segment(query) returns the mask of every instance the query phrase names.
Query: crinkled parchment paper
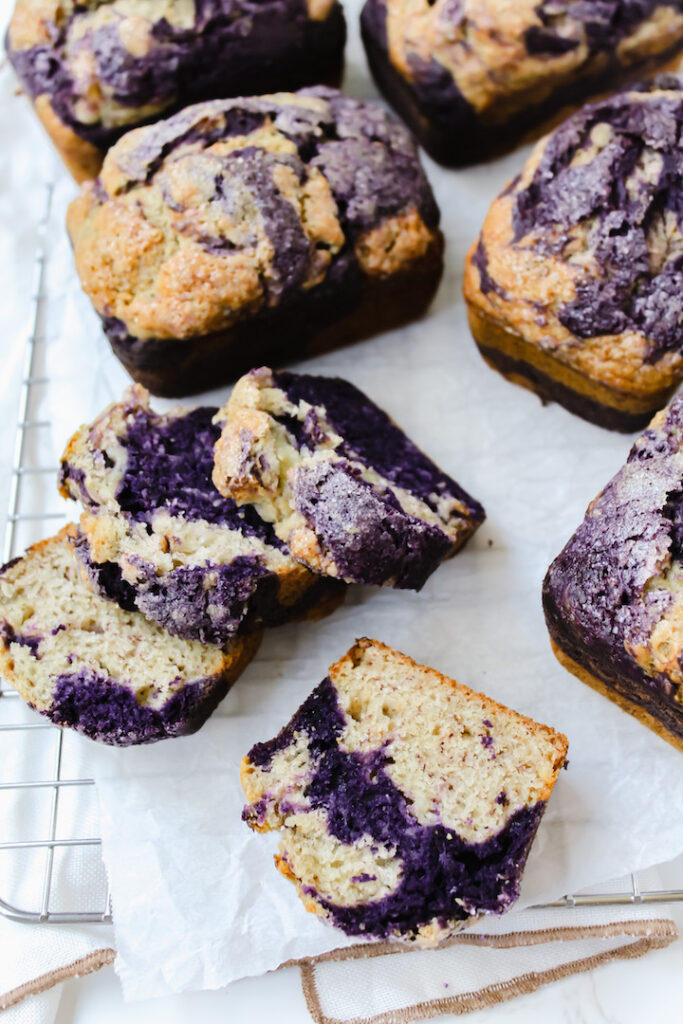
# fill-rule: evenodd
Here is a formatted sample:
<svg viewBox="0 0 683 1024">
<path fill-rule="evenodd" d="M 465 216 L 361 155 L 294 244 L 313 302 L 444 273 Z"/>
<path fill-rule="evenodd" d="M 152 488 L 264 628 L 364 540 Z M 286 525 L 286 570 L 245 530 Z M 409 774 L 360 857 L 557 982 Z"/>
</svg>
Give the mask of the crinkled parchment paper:
<svg viewBox="0 0 683 1024">
<path fill-rule="evenodd" d="M 271 865 L 277 838 L 252 834 L 240 819 L 239 760 L 254 741 L 271 737 L 359 634 L 374 636 L 509 705 L 565 732 L 570 739 L 569 770 L 561 775 L 528 863 L 520 907 L 672 858 L 683 849 L 683 757 L 656 736 L 563 670 L 552 657 L 541 611 L 540 588 L 545 569 L 581 520 L 587 504 L 623 462 L 632 440 L 594 427 L 506 382 L 483 363 L 470 337 L 460 291 L 465 248 L 475 237 L 490 200 L 523 163 L 524 151 L 468 171 L 445 171 L 424 160 L 442 210 L 447 246 L 447 271 L 430 314 L 420 323 L 302 364 L 304 370 L 346 376 L 383 406 L 431 456 L 486 506 L 488 519 L 466 550 L 439 569 L 420 594 L 355 588 L 340 611 L 322 623 L 292 625 L 269 632 L 257 657 L 208 724 L 196 735 L 146 748 L 109 750 L 83 739 L 99 790 L 105 858 L 112 888 L 119 972 L 128 998 L 223 986 L 238 977 L 265 972 L 291 957 L 318 953 L 344 943 L 345 937 L 303 910 L 292 887 Z M 49 354 L 55 451 L 45 455 L 56 459 L 71 431 L 119 397 L 129 379 L 112 355 L 74 273 L 62 213 L 76 186 L 59 170 L 50 246 L 51 338 Z M 13 97 L 11 76 L 0 77 L 4 114 L 16 146 L 42 146 L 24 99 Z M 356 34 L 358 3 L 346 3 L 351 35 L 346 88 L 356 96 L 374 96 Z M 4 240 L 17 237 L 9 204 L 0 205 Z M 199 399 L 222 403 L 227 389 Z M 31 161 L 27 187 L 37 190 Z"/>
</svg>

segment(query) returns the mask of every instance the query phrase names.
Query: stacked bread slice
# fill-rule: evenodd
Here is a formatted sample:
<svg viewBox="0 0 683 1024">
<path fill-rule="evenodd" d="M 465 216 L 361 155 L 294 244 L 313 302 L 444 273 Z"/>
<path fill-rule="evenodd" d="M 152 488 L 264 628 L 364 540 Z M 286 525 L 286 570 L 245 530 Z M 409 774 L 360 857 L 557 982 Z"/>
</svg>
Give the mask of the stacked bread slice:
<svg viewBox="0 0 683 1024">
<path fill-rule="evenodd" d="M 455 553 L 484 519 L 482 507 L 430 461 L 372 401 L 346 381 L 262 370 L 252 371 L 237 384 L 227 407 L 176 408 L 162 415 L 150 408 L 148 393 L 138 384 L 70 439 L 61 460 L 60 492 L 83 506 L 79 524 L 38 545 L 2 570 L 0 597 L 0 668 L 30 704 L 54 720 L 103 742 L 127 746 L 195 730 L 207 718 L 257 648 L 261 630 L 298 618 L 315 619 L 332 611 L 343 599 L 348 581 L 419 589 L 443 559 Z"/>
</svg>

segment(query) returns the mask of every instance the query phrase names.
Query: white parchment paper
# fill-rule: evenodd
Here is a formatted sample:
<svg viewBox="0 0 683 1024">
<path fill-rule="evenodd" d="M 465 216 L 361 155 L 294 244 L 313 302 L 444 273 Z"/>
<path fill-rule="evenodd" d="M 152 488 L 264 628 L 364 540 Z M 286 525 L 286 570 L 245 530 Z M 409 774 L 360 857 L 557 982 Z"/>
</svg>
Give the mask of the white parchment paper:
<svg viewBox="0 0 683 1024">
<path fill-rule="evenodd" d="M 118 752 L 81 740 L 98 784 L 104 852 L 112 889 L 119 971 L 127 998 L 138 998 L 198 988 L 217 988 L 243 976 L 263 973 L 291 957 L 318 953 L 344 943 L 344 936 L 305 912 L 292 887 L 272 866 L 276 837 L 255 835 L 240 821 L 239 760 L 254 741 L 272 736 L 358 635 L 372 635 L 513 707 L 566 732 L 570 740 L 569 767 L 557 784 L 528 863 L 520 907 L 672 858 L 683 850 L 683 757 L 650 732 L 560 668 L 550 652 L 540 604 L 540 586 L 546 568 L 581 520 L 587 503 L 622 464 L 632 440 L 591 426 L 500 378 L 482 362 L 469 335 L 461 293 L 462 261 L 492 198 L 523 163 L 525 150 L 492 164 L 465 171 L 445 171 L 424 159 L 442 211 L 448 252 L 445 277 L 430 314 L 420 323 L 300 365 L 303 370 L 346 376 L 384 407 L 431 456 L 485 505 L 489 517 L 467 549 L 440 569 L 419 594 L 355 588 L 340 611 L 323 623 L 291 625 L 269 632 L 257 657 L 208 724 L 196 736 Z M 50 396 L 56 460 L 71 431 L 120 396 L 129 379 L 111 353 L 73 271 L 62 215 L 76 186 L 59 170 L 50 247 Z M 10 76 L 0 76 L 4 123 L 17 148 L 48 146 L 35 131 L 25 100 L 14 96 Z M 358 0 L 347 0 L 350 31 L 347 88 L 353 95 L 374 97 L 357 36 Z M 227 389 L 194 400 L 219 403 L 226 399 Z M 5 240 L 16 229 L 7 210 Z"/>
</svg>

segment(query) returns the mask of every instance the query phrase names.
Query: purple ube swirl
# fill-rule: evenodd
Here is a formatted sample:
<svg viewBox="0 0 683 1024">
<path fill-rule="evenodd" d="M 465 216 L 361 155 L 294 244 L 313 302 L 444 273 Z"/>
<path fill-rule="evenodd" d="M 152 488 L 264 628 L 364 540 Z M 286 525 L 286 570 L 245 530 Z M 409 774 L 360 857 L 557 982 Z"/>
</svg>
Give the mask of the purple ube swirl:
<svg viewBox="0 0 683 1024">
<path fill-rule="evenodd" d="M 440 215 L 409 130 L 376 104 L 354 100 L 333 89 L 319 86 L 300 90 L 299 94 L 324 100 L 327 108 L 322 111 L 272 97 L 247 97 L 187 108 L 175 115 L 148 128 L 135 148 L 121 154 L 116 161 L 132 186 L 151 182 L 164 161 L 179 147 L 191 141 L 207 147 L 222 138 L 243 134 L 271 120 L 275 128 L 296 145 L 297 154 L 276 154 L 254 147 L 233 151 L 224 157 L 226 175 L 239 175 L 249 187 L 266 222 L 267 231 L 276 251 L 289 247 L 282 244 L 291 228 L 289 213 L 283 218 L 279 199 L 274 210 L 273 184 L 269 169 L 277 162 L 292 165 L 300 180 L 305 180 L 307 163 L 320 169 L 330 183 L 344 233 L 351 241 L 380 224 L 386 218 L 416 207 L 428 227 L 437 228 Z M 228 194 L 217 180 L 216 200 Z"/>
<path fill-rule="evenodd" d="M 381 899 L 346 908 L 324 899 L 308 885 L 303 891 L 315 897 L 336 924 L 348 934 L 386 939 L 396 932 L 406 935 L 435 919 L 442 925 L 479 913 L 501 913 L 517 899 L 523 867 L 546 803 L 516 809 L 498 833 L 482 843 L 468 843 L 444 825 L 423 826 L 412 816 L 406 797 L 394 784 L 384 768 L 391 758 L 390 746 L 361 754 L 344 752 L 337 743 L 346 721 L 330 678 L 321 683 L 273 741 L 256 744 L 247 756 L 252 764 L 267 770 L 275 754 L 289 746 L 298 734 L 306 734 L 312 769 L 304 794 L 310 808 L 324 812 L 329 833 L 347 846 L 367 835 L 375 843 L 394 849 L 403 866 L 397 890 Z M 243 819 L 257 822 L 266 808 L 258 804 L 245 806 Z"/>
<path fill-rule="evenodd" d="M 162 575 L 153 563 L 134 555 L 129 558 L 138 576 L 134 585 L 125 579 L 117 562 L 94 562 L 87 539 L 80 533 L 75 544 L 76 555 L 99 593 L 128 611 L 138 610 L 175 636 L 223 645 L 237 633 L 277 625 L 303 613 L 320 600 L 343 587 L 341 583 L 323 578 L 304 589 L 298 601 L 286 607 L 280 603 L 277 575 L 256 555 L 238 555 L 228 562 L 180 566 Z M 140 410 L 131 418 L 126 434 L 120 439 L 127 452 L 126 465 L 116 496 L 122 514 L 133 522 L 151 524 L 155 515 L 163 509 L 171 515 L 179 533 L 186 522 L 199 522 L 219 526 L 262 541 L 275 552 L 285 548 L 269 524 L 263 522 L 252 507 L 238 508 L 235 502 L 220 495 L 212 483 L 213 447 L 222 429 L 212 422 L 216 407 L 201 407 L 179 416 L 162 417 L 150 410 Z M 62 483 L 73 479 L 87 507 L 96 510 L 98 505 L 87 492 L 86 474 L 64 462 L 61 469 Z"/>
<path fill-rule="evenodd" d="M 667 210 L 675 215 L 679 232 L 683 232 L 683 82 L 674 76 L 663 76 L 637 88 L 640 102 L 626 92 L 584 107 L 552 134 L 530 185 L 517 194 L 514 212 L 515 242 L 561 254 L 573 228 L 586 222 L 587 241 L 598 268 L 576 281 L 576 298 L 559 309 L 560 322 L 579 338 L 635 331 L 644 334 L 650 343 L 649 358 L 653 362 L 666 353 L 680 350 L 683 342 L 683 258 L 673 245 L 660 266 L 653 264 L 653 229 Z M 590 133 L 597 123 L 609 123 L 614 133 L 612 140 L 591 159 L 578 166 L 569 166 L 574 156 L 590 145 Z M 656 182 L 644 181 L 636 166 L 646 148 L 662 161 Z"/>
<path fill-rule="evenodd" d="M 664 6 L 680 7 L 680 0 L 669 0 L 668 4 L 659 0 L 544 0 L 534 8 L 543 26 L 529 27 L 524 36 L 527 50 L 533 56 L 556 57 L 576 48 L 585 37 L 591 55 L 614 50 L 623 39 L 633 33 L 640 24 L 650 17 L 656 8 Z"/>
<path fill-rule="evenodd" d="M 435 11 L 434 22 L 444 39 L 455 40 L 455 73 L 433 56 L 407 52 L 410 75 L 395 65 L 387 43 L 387 0 L 366 0 L 361 17 L 362 35 L 374 77 L 386 97 L 412 127 L 432 157 L 449 166 L 469 165 L 515 147 L 528 131 L 535 130 L 564 107 L 614 88 L 620 81 L 640 71 L 644 74 L 666 64 L 683 46 L 681 31 L 652 19 L 652 35 L 659 47 L 637 56 L 620 54 L 619 47 L 626 37 L 632 37 L 648 18 L 668 7 L 680 12 L 680 0 L 542 0 L 533 8 L 539 22 L 531 25 L 527 16 L 512 30 L 517 35 L 503 39 L 484 4 L 487 18 L 479 18 L 476 4 L 467 5 L 461 0 L 448 0 Z M 457 84 L 462 69 L 466 67 L 472 40 L 480 37 L 488 43 L 479 53 L 483 70 L 495 79 L 509 60 L 510 46 L 521 51 L 521 61 L 531 78 L 554 87 L 539 89 L 536 98 L 528 88 L 515 105 L 515 88 L 509 89 L 501 82 L 485 108 L 477 111 Z M 569 69 L 562 67 L 562 57 L 582 47 L 569 62 Z"/>
<path fill-rule="evenodd" d="M 148 522 L 158 509 L 164 508 L 172 515 L 190 521 L 201 521 L 227 526 L 249 536 L 254 536 L 276 547 L 282 547 L 270 525 L 261 520 L 251 507 L 239 509 L 233 501 L 220 495 L 212 483 L 213 447 L 221 433 L 220 426 L 212 422 L 217 407 L 200 407 L 183 415 L 164 418 L 151 411 L 137 413 L 129 424 L 125 436 L 121 439 L 127 454 L 125 473 L 117 490 L 116 499 L 123 513 L 138 522 Z"/>
<path fill-rule="evenodd" d="M 344 578 L 364 583 L 381 584 L 392 578 L 396 587 L 420 589 L 451 549 L 454 542 L 440 525 L 428 523 L 405 512 L 390 489 L 370 485 L 348 462 L 323 462 L 297 472 L 293 504 L 332 555 Z M 450 513 L 470 522 L 473 530 L 485 518 L 482 506 L 431 461 L 379 407 L 351 383 L 340 379 L 281 372 L 274 373 L 274 382 L 294 405 L 303 400 L 313 406 L 324 407 L 327 422 L 342 439 L 336 453 L 345 459 L 359 461 L 398 487 L 407 490 L 436 511 L 439 499 L 456 498 L 466 511 Z M 315 448 L 322 428 L 312 408 L 303 422 L 285 416 L 282 421 L 299 447 Z"/>
<path fill-rule="evenodd" d="M 317 22 L 309 17 L 305 0 L 196 0 L 194 24 L 188 29 L 174 27 L 164 17 L 152 24 L 150 51 L 136 58 L 124 48 L 115 23 L 88 30 L 70 47 L 87 52 L 95 64 L 99 81 L 111 90 L 117 103 L 133 111 L 149 104 L 160 104 L 167 113 L 178 106 L 218 97 L 293 89 L 309 83 L 336 80 L 341 72 L 346 27 L 341 6 L 335 2 L 327 18 Z M 142 121 L 133 117 L 124 127 L 106 128 L 100 121 L 85 124 L 74 113 L 78 92 L 67 63 L 67 39 L 75 24 L 89 13 L 78 6 L 64 23 L 48 25 L 51 41 L 23 50 L 13 50 L 7 36 L 6 47 L 13 66 L 32 98 L 47 94 L 60 119 L 79 135 L 104 150 L 124 132 Z"/>
<path fill-rule="evenodd" d="M 127 687 L 90 669 L 82 668 L 75 672 L 58 676 L 55 681 L 51 707 L 43 713 L 58 725 L 70 727 L 94 740 L 112 745 L 123 746 L 154 742 L 165 738 L 193 733 L 203 724 L 227 692 L 227 683 L 219 678 L 198 680 L 185 685 L 158 708 L 138 704 L 134 692 Z"/>
<path fill-rule="evenodd" d="M 241 212 L 232 208 L 236 182 L 247 188 L 274 252 L 272 266 L 263 277 L 266 306 L 254 316 L 245 316 L 240 325 L 251 322 L 268 332 L 268 316 L 274 316 L 272 331 L 282 330 L 277 321 L 280 306 L 289 305 L 294 316 L 305 306 L 306 328 L 330 323 L 330 310 L 347 313 L 361 301 L 363 275 L 354 248 L 359 237 L 384 223 L 386 219 L 417 209 L 428 229 L 437 229 L 440 215 L 410 132 L 378 105 L 350 99 L 333 89 L 320 86 L 301 90 L 299 94 L 324 101 L 321 110 L 279 97 L 257 96 L 196 105 L 146 129 L 137 146 L 117 155 L 116 161 L 131 188 L 159 180 L 163 188 L 164 163 L 173 157 L 174 151 L 190 142 L 208 148 L 219 139 L 244 134 L 270 121 L 277 131 L 296 146 L 295 153 L 275 153 L 252 144 L 212 158 L 215 168 L 214 193 L 209 201 L 241 218 Z M 322 282 L 309 290 L 301 290 L 317 253 L 296 210 L 276 186 L 274 171 L 284 163 L 303 183 L 315 167 L 329 182 L 346 244 L 334 254 Z M 142 369 L 157 370 L 175 358 L 187 358 L 188 339 L 137 339 L 122 320 L 103 315 L 103 326 L 119 357 Z M 194 238 L 214 255 L 233 252 L 235 245 L 219 235 Z M 243 245 L 250 249 L 254 240 L 246 233 Z M 100 183 L 99 199 L 104 203 L 108 198 Z"/>
<path fill-rule="evenodd" d="M 680 452 L 683 441 L 683 397 L 677 395 L 670 404 L 664 424 L 656 430 L 648 429 L 636 442 L 625 465 L 592 504 L 582 524 L 548 570 L 543 588 L 544 608 L 549 631 L 561 650 L 604 682 L 651 712 L 676 734 L 683 737 L 683 711 L 675 699 L 678 687 L 667 675 L 649 676 L 629 651 L 634 646 L 647 646 L 653 627 L 673 606 L 672 592 L 647 586 L 673 561 L 683 560 L 683 478 L 672 456 Z"/>
</svg>

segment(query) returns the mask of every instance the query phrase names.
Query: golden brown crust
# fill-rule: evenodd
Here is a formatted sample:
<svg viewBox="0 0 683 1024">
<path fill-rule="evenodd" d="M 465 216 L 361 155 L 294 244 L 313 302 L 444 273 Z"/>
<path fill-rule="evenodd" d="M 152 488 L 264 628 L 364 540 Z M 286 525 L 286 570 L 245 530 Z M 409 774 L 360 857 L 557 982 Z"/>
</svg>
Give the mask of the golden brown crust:
<svg viewBox="0 0 683 1024">
<path fill-rule="evenodd" d="M 427 227 L 416 209 L 412 208 L 407 213 L 385 220 L 376 228 L 360 237 L 355 246 L 355 252 L 361 269 L 370 276 L 386 277 L 402 271 L 421 260 L 435 243 L 435 232 Z"/>
<path fill-rule="evenodd" d="M 100 315 L 121 319 L 130 334 L 139 339 L 191 339 L 231 328 L 239 319 L 278 304 L 275 249 L 266 232 L 263 219 L 254 213 L 241 195 L 242 213 L 233 216 L 222 204 L 213 203 L 213 177 L 221 172 L 221 160 L 232 151 L 257 146 L 267 153 L 288 155 L 294 147 L 271 123 L 244 136 L 225 138 L 197 153 L 189 148 L 148 184 L 127 187 L 118 180 L 132 145 L 143 144 L 145 128 L 128 134 L 107 155 L 99 183 L 109 192 L 105 200 L 92 184 L 86 184 L 67 212 L 67 223 L 80 282 Z M 345 241 L 334 196 L 326 178 L 313 166 L 301 184 L 287 163 L 280 163 L 272 171 L 273 184 L 299 216 L 312 253 L 307 275 L 300 285 L 303 294 L 322 282 Z M 385 220 L 359 237 L 354 247 L 361 268 L 367 276 L 381 278 L 411 270 L 436 244 L 438 231 L 428 228 L 414 206 L 403 214 Z M 298 96 L 283 96 L 281 102 L 298 102 Z M 206 238 L 217 240 L 213 250 L 206 247 Z M 235 188 L 235 182 L 228 178 L 225 188 Z M 318 100 L 307 105 L 317 110 Z"/>
<path fill-rule="evenodd" d="M 485 695 L 466 686 L 428 666 L 419 663 L 408 656 L 372 638 L 362 637 L 357 639 L 352 647 L 345 655 L 330 667 L 329 675 L 333 682 L 336 675 L 341 674 L 349 664 L 353 669 L 362 662 L 366 651 L 371 648 L 392 656 L 393 661 L 401 663 L 409 669 L 417 669 L 431 677 L 438 683 L 452 688 L 461 698 L 479 700 L 493 712 L 513 719 L 525 727 L 532 733 L 545 735 L 556 751 L 556 757 L 552 770 L 552 774 L 544 788 L 538 794 L 538 800 L 547 800 L 554 786 L 559 772 L 565 760 L 568 748 L 568 738 L 563 734 L 558 732 L 551 727 L 538 722 L 528 716 L 516 712 Z"/>
<path fill-rule="evenodd" d="M 660 4 L 610 51 L 593 52 L 581 19 L 573 18 L 569 4 L 564 15 L 558 10 L 554 16 L 555 28 L 561 28 L 564 19 L 567 37 L 576 41 L 576 45 L 562 52 L 533 54 L 527 44 L 528 32 L 547 32 L 538 0 L 466 0 L 457 7 L 457 18 L 448 0 L 387 0 L 386 30 L 388 51 L 393 66 L 409 83 L 420 78 L 415 64 L 434 61 L 450 75 L 458 90 L 482 122 L 494 128 L 527 107 L 541 104 L 565 85 L 575 85 L 577 80 L 594 78 L 604 72 L 612 59 L 625 68 L 665 53 L 683 36 L 683 15 L 670 4 Z"/>
<path fill-rule="evenodd" d="M 560 647 L 551 639 L 551 645 L 553 652 L 559 663 L 581 681 L 631 715 L 671 745 L 676 749 L 683 751 L 683 739 L 674 736 L 664 727 L 660 721 L 636 703 L 628 700 L 622 695 L 617 693 L 595 676 L 590 673 L 562 651 Z"/>
<path fill-rule="evenodd" d="M 36 112 L 67 168 L 78 183 L 97 177 L 102 166 L 104 154 L 93 145 L 75 133 L 68 125 L 64 124 L 52 107 L 49 95 L 43 94 L 35 98 L 34 107 Z"/>
<path fill-rule="evenodd" d="M 579 272 L 560 257 L 535 252 L 530 246 L 514 246 L 513 213 L 515 194 L 502 194 L 493 202 L 479 237 L 487 258 L 489 272 L 505 295 L 482 291 L 480 273 L 473 258 L 480 242 L 473 243 L 467 254 L 463 290 L 471 317 L 476 314 L 475 329 L 480 330 L 479 322 L 499 324 L 505 332 L 523 339 L 530 347 L 524 350 L 529 354 L 535 348 L 534 365 L 553 367 L 559 362 L 574 372 L 567 375 L 574 381 L 589 380 L 603 386 L 598 391 L 607 403 L 617 406 L 623 401 L 633 401 L 640 410 L 655 412 L 679 379 L 683 370 L 683 358 L 677 353 L 669 353 L 653 363 L 647 362 L 648 339 L 632 330 L 619 335 L 604 335 L 578 340 L 558 319 L 553 311 L 574 298 Z M 519 187 L 531 181 L 546 142 L 543 138 L 525 167 Z M 546 314 L 539 318 L 539 308 Z"/>
<path fill-rule="evenodd" d="M 255 656 L 260 646 L 263 635 L 262 631 L 237 636 L 223 652 L 223 665 L 222 674 L 224 678 L 230 685 L 238 679 Z"/>
<path fill-rule="evenodd" d="M 319 916 L 325 916 L 326 912 L 320 903 L 304 891 L 304 883 L 292 871 L 284 856 L 275 853 L 274 858 L 275 865 L 278 871 L 287 879 L 295 884 L 299 896 L 307 912 L 315 914 Z"/>
<path fill-rule="evenodd" d="M 532 367 L 551 380 L 597 404 L 633 417 L 643 417 L 643 425 L 654 411 L 666 403 L 674 386 L 671 382 L 659 390 L 643 394 L 634 393 L 611 385 L 606 381 L 594 378 L 567 362 L 561 361 L 553 354 L 529 342 L 511 325 L 502 323 L 483 310 L 477 302 L 473 301 L 471 290 L 466 283 L 466 298 L 469 323 L 473 337 L 482 350 L 493 349 L 512 360 Z M 520 368 L 505 370 L 495 364 L 483 351 L 486 361 L 510 380 L 540 394 L 542 398 L 551 397 Z M 633 429 L 633 424 L 629 423 L 626 429 Z M 469 250 L 468 265 L 473 251 Z"/>
</svg>

